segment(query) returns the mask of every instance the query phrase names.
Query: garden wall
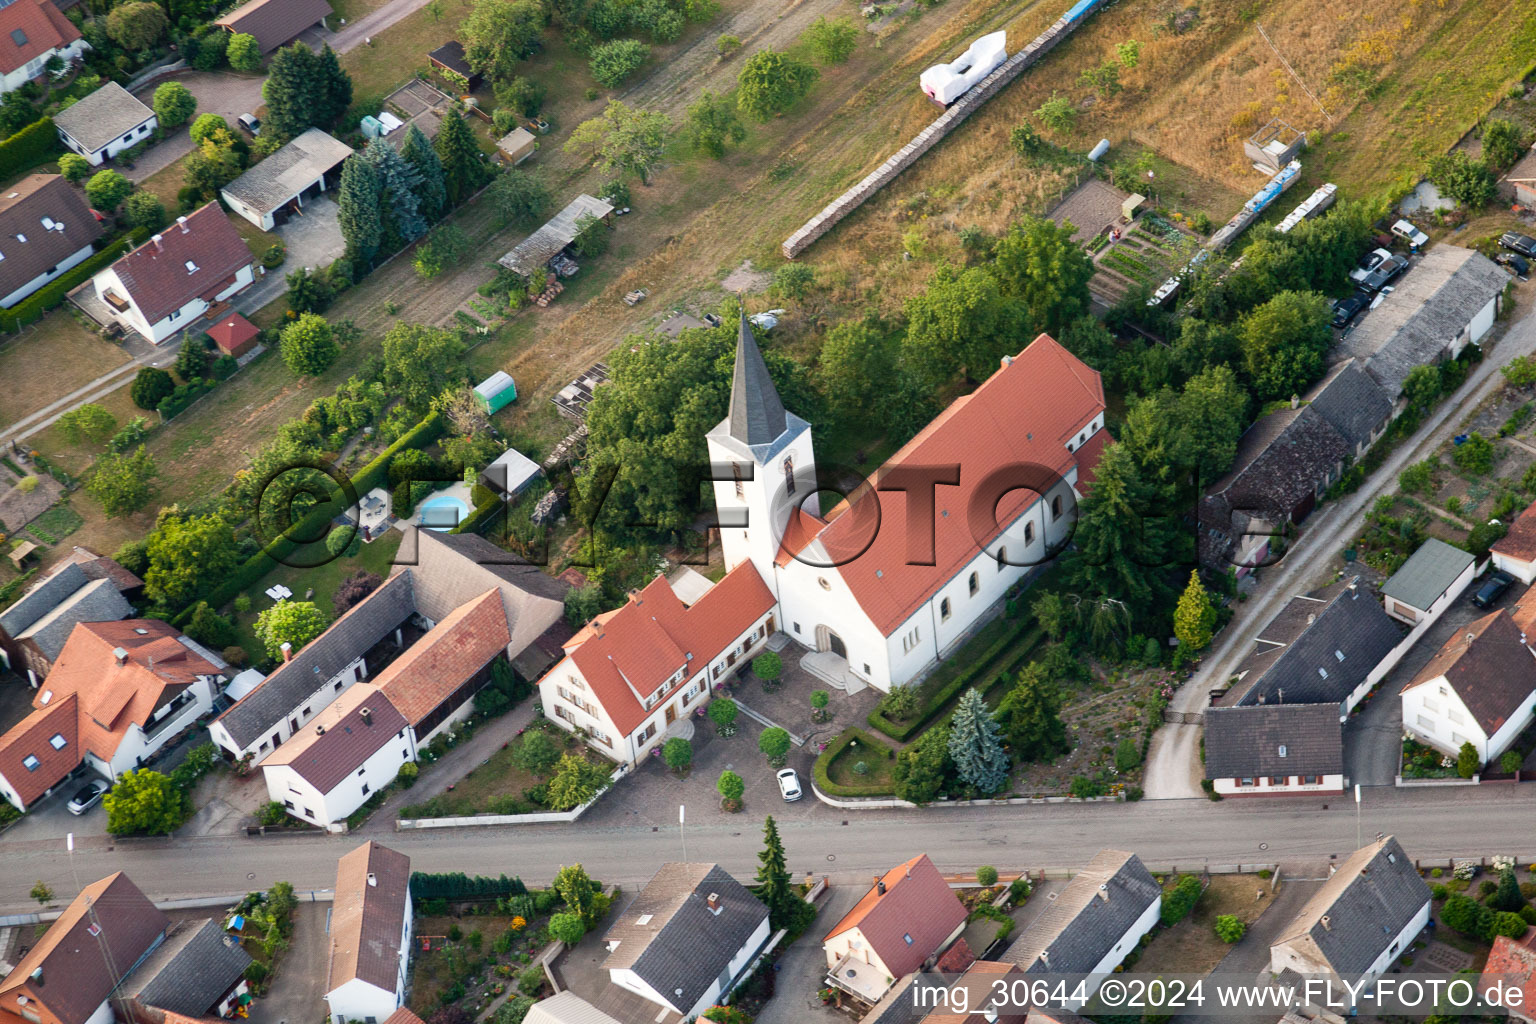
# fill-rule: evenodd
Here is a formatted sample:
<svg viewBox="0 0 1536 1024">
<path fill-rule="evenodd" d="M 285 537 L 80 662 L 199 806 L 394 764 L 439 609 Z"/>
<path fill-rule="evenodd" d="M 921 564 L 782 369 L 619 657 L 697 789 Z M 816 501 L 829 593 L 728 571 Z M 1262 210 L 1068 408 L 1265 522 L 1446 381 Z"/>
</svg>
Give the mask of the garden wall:
<svg viewBox="0 0 1536 1024">
<path fill-rule="evenodd" d="M 611 774 L 609 784 L 588 802 L 572 810 L 564 812 L 548 812 L 508 815 L 484 814 L 435 818 L 411 819 L 399 819 L 396 823 L 396 830 L 537 824 L 562 823 L 571 823 L 577 820 L 620 780 L 632 771 L 632 766 L 622 763 Z"/>
<path fill-rule="evenodd" d="M 882 798 L 860 798 L 840 799 L 823 793 L 814 780 L 811 787 L 818 800 L 833 807 L 852 810 L 871 810 L 905 808 L 945 808 L 1101 802 L 1120 802 L 1124 797 L 1108 796 L 1081 798 L 1066 796 L 968 800 L 939 800 L 921 805 L 894 797 Z"/>
</svg>

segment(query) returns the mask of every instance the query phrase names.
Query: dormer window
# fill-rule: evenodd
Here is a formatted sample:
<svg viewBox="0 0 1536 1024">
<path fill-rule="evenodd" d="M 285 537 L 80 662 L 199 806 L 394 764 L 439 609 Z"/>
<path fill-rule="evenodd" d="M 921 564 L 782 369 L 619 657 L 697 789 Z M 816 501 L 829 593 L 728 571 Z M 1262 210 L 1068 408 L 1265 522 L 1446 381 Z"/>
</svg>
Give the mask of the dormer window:
<svg viewBox="0 0 1536 1024">
<path fill-rule="evenodd" d="M 19 233 L 16 236 L 17 240 L 22 243 L 26 243 L 27 241 L 25 234 Z"/>
</svg>

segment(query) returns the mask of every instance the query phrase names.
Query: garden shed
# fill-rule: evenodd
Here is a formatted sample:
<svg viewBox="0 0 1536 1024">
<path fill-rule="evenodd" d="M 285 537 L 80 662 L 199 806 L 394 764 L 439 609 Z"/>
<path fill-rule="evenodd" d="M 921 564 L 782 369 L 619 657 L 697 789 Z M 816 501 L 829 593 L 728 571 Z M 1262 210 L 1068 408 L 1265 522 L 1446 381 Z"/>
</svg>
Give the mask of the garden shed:
<svg viewBox="0 0 1536 1024">
<path fill-rule="evenodd" d="M 231 313 L 209 328 L 206 333 L 214 342 L 222 354 L 238 358 L 254 347 L 260 332 L 257 328 L 236 311 Z"/>
<path fill-rule="evenodd" d="M 464 46 L 454 39 L 427 54 L 430 64 L 447 78 L 449 82 L 466 91 L 474 91 L 482 82 L 482 76 L 473 70 L 467 61 Z"/>
<path fill-rule="evenodd" d="M 509 449 L 485 468 L 481 475 L 482 483 L 504 500 L 513 500 L 543 475 L 537 464 L 515 449 Z"/>
<path fill-rule="evenodd" d="M 476 398 L 488 414 L 494 414 L 517 399 L 517 393 L 514 379 L 504 371 L 498 371 L 474 388 Z"/>
<path fill-rule="evenodd" d="M 578 222 L 587 216 L 607 223 L 614 209 L 612 203 L 584 194 L 580 195 L 537 231 L 502 257 L 498 262 L 502 266 L 524 277 L 529 277 L 574 241 L 578 233 Z"/>
<path fill-rule="evenodd" d="M 517 127 L 499 140 L 497 144 L 500 157 L 512 166 L 516 166 L 531 157 L 537 148 L 537 138 L 525 128 Z"/>
</svg>

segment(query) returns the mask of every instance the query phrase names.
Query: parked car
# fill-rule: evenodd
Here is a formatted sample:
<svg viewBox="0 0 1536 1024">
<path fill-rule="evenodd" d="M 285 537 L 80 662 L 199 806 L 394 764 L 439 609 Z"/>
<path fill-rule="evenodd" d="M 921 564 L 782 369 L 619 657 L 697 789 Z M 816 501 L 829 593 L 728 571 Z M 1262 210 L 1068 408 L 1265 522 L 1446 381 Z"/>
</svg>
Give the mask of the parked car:
<svg viewBox="0 0 1536 1024">
<path fill-rule="evenodd" d="M 1332 327 L 1342 330 L 1348 327 L 1358 314 L 1363 311 L 1370 302 L 1369 296 L 1357 292 L 1342 299 L 1336 301 L 1333 307 Z"/>
<path fill-rule="evenodd" d="M 1359 283 L 1362 290 L 1370 292 L 1382 291 L 1389 284 L 1409 268 L 1409 261 L 1407 257 L 1399 255 L 1390 255 L 1365 276 Z"/>
<path fill-rule="evenodd" d="M 1501 252 L 1495 256 L 1494 262 L 1507 268 L 1517 277 L 1522 280 L 1527 279 L 1530 271 L 1530 263 L 1523 257 L 1511 252 Z"/>
<path fill-rule="evenodd" d="M 1485 609 L 1489 608 L 1499 600 L 1514 582 L 1514 577 L 1501 570 L 1495 570 L 1476 592 L 1471 600 L 1477 606 Z"/>
<path fill-rule="evenodd" d="M 1383 248 L 1377 248 L 1366 254 L 1360 260 L 1356 269 L 1349 272 L 1350 279 L 1357 282 L 1362 281 L 1383 262 L 1391 257 L 1390 251 Z"/>
<path fill-rule="evenodd" d="M 783 799 L 787 802 L 799 801 L 803 794 L 796 770 L 790 768 L 778 770 L 776 777 Z"/>
<path fill-rule="evenodd" d="M 1421 248 L 1429 242 L 1429 236 L 1406 219 L 1399 219 L 1390 228 L 1392 234 L 1406 241 L 1415 248 Z"/>
<path fill-rule="evenodd" d="M 1526 235 L 1515 232 L 1509 232 L 1500 236 L 1499 243 L 1501 247 L 1511 250 L 1527 258 L 1536 258 L 1536 240 Z"/>
<path fill-rule="evenodd" d="M 68 803 L 67 808 L 72 815 L 81 815 L 99 803 L 110 787 L 106 780 L 94 779 L 78 790 Z"/>
<path fill-rule="evenodd" d="M 250 113 L 241 114 L 237 119 L 237 123 L 240 129 L 244 130 L 253 137 L 259 136 L 260 130 L 260 120 Z"/>
</svg>

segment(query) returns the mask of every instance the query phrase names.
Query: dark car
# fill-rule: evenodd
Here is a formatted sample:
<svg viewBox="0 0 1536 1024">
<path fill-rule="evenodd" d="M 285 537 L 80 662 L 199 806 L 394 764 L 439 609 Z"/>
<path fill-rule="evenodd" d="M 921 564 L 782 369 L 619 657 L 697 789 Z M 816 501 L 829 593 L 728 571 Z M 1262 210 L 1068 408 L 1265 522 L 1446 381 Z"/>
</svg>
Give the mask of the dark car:
<svg viewBox="0 0 1536 1024">
<path fill-rule="evenodd" d="M 1499 243 L 1501 247 L 1512 250 L 1520 255 L 1530 258 L 1536 258 L 1536 240 L 1526 235 L 1514 232 L 1509 232 L 1500 236 Z"/>
<path fill-rule="evenodd" d="M 1514 577 L 1501 570 L 1495 570 L 1476 592 L 1472 599 L 1473 603 L 1479 607 L 1485 609 L 1489 608 L 1498 601 L 1514 582 Z"/>
<path fill-rule="evenodd" d="M 1520 279 L 1524 280 L 1528 277 L 1530 270 L 1530 264 L 1524 257 L 1510 252 L 1501 252 L 1495 256 L 1494 262 L 1509 269 Z"/>
<path fill-rule="evenodd" d="M 1337 301 L 1333 307 L 1332 326 L 1341 330 L 1349 326 L 1356 316 L 1368 306 L 1370 301 L 1369 297 L 1358 292 Z"/>
<path fill-rule="evenodd" d="M 1360 289 L 1369 292 L 1379 291 L 1398 277 L 1409 267 L 1409 258 L 1399 255 L 1393 255 L 1383 261 L 1360 282 Z"/>
</svg>

